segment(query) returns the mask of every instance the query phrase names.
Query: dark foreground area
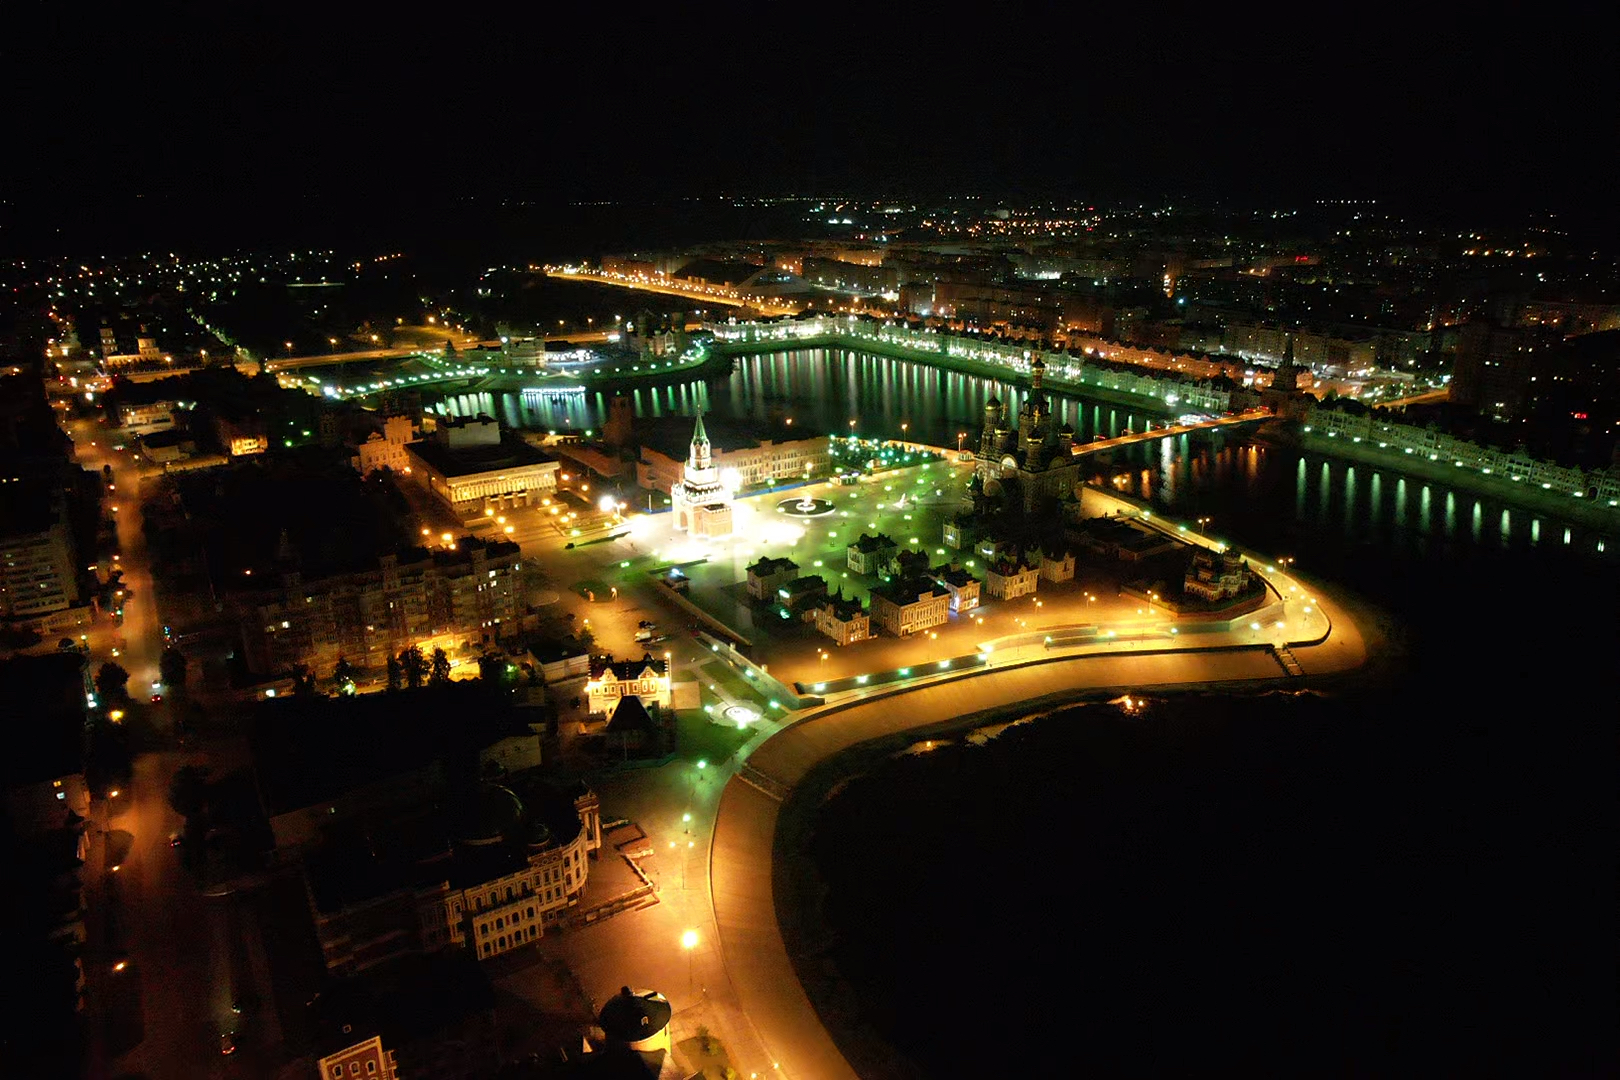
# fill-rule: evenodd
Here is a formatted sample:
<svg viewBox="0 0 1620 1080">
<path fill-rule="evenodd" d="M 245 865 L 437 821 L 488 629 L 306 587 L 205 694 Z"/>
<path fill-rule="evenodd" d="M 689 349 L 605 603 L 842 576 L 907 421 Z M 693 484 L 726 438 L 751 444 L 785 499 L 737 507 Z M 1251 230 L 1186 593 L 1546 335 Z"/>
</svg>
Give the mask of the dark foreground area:
<svg viewBox="0 0 1620 1080">
<path fill-rule="evenodd" d="M 808 848 L 827 887 L 825 955 L 845 981 L 843 1008 L 929 1076 L 1045 1074 L 1056 1068 L 1138 1073 L 1238 1068 L 1261 1073 L 1463 1072 L 1592 1075 L 1614 1070 L 1614 701 L 1607 687 L 1614 632 L 1597 616 L 1567 624 L 1556 642 L 1419 635 L 1409 671 L 1394 686 L 1333 694 L 1196 695 L 1155 700 L 1133 712 L 1104 702 L 1077 706 L 1007 730 L 984 746 L 961 742 L 872 764 L 821 808 Z M 835 1020 L 830 1025 L 859 1069 L 871 1061 Z M 1475 631 L 1486 611 L 1454 610 Z"/>
</svg>

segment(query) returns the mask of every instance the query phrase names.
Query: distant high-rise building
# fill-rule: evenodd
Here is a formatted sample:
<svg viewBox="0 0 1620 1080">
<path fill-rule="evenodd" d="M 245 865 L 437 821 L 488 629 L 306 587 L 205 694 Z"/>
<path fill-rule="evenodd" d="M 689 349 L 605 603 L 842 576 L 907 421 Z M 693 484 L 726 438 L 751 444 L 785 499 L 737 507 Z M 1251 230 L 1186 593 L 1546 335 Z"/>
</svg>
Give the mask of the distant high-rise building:
<svg viewBox="0 0 1620 1080">
<path fill-rule="evenodd" d="M 50 617 L 69 610 L 80 598 L 77 575 L 77 561 L 68 515 L 68 501 L 64 491 L 21 477 L 8 477 L 0 489 L 0 624 L 20 622 L 54 629 L 61 620 Z"/>
<path fill-rule="evenodd" d="M 1534 395 L 1537 370 L 1550 356 L 1554 341 L 1541 329 L 1501 327 L 1486 321 L 1473 321 L 1462 325 L 1458 334 L 1450 391 L 1451 401 L 1497 419 L 1515 419 L 1523 415 Z"/>
</svg>

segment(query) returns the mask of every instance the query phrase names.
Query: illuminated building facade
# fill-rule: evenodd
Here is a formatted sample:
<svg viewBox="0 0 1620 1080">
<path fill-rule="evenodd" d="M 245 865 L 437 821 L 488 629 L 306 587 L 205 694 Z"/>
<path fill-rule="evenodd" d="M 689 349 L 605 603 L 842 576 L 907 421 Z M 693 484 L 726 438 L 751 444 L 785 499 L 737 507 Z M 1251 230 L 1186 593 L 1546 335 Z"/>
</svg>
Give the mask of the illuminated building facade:
<svg viewBox="0 0 1620 1080">
<path fill-rule="evenodd" d="M 356 469 L 362 476 L 367 476 L 378 469 L 387 468 L 400 475 L 410 472 L 410 457 L 406 448 L 413 438 L 413 426 L 409 416 L 389 416 L 384 418 L 381 431 L 375 431 L 358 448 L 353 462 Z"/>
<path fill-rule="evenodd" d="M 591 714 L 611 714 L 621 698 L 636 695 L 645 703 L 655 703 L 667 709 L 671 705 L 669 665 L 667 661 L 644 654 L 640 660 L 617 662 L 610 656 L 593 657 L 586 689 L 588 709 Z"/>
<path fill-rule="evenodd" d="M 426 653 L 441 647 L 452 656 L 475 653 L 517 632 L 521 598 L 519 546 L 515 543 L 462 537 L 452 550 L 415 549 L 382 557 L 376 570 L 306 580 L 289 573 L 275 593 L 254 595 L 243 604 L 240 617 L 246 662 L 255 673 L 276 674 L 303 663 L 318 671 L 329 670 L 340 656 L 360 670 L 382 670 L 388 658 L 415 644 Z"/>
<path fill-rule="evenodd" d="M 856 541 L 848 545 L 846 549 L 847 568 L 853 572 L 870 575 L 880 574 L 893 558 L 898 547 L 890 538 L 881 534 L 870 536 L 863 533 Z"/>
<path fill-rule="evenodd" d="M 319 1075 L 324 1080 L 347 1080 L 351 1077 L 363 1077 L 369 1080 L 396 1080 L 396 1066 L 394 1052 L 384 1048 L 380 1036 L 373 1037 L 343 1048 L 320 1058 L 318 1063 Z"/>
<path fill-rule="evenodd" d="M 895 582 L 871 589 L 871 618 L 883 629 L 897 636 L 903 637 L 916 632 L 924 631 L 948 621 L 952 593 L 943 586 L 931 581 L 912 580 Z"/>
<path fill-rule="evenodd" d="M 798 564 L 789 559 L 766 556 L 747 568 L 747 587 L 749 596 L 757 600 L 769 600 L 775 597 L 777 590 L 797 577 L 800 569 Z"/>
<path fill-rule="evenodd" d="M 985 591 L 989 596 L 999 599 L 1012 599 L 1036 593 L 1040 573 L 1037 567 L 1026 565 L 1020 560 L 995 563 L 986 568 Z"/>
<path fill-rule="evenodd" d="M 55 627 L 62 623 L 63 615 L 79 601 L 77 567 L 65 494 L 21 476 L 6 477 L 0 487 L 0 622 Z"/>
<path fill-rule="evenodd" d="M 682 472 L 682 479 L 670 489 L 676 529 L 697 537 L 721 537 L 730 535 L 733 530 L 733 493 L 720 479 L 719 469 L 713 463 L 710 443 L 700 413 L 696 420 L 688 457 Z"/>
<path fill-rule="evenodd" d="M 932 579 L 950 592 L 950 611 L 959 613 L 972 610 L 978 607 L 980 602 L 980 581 L 966 570 L 959 567 L 941 567 L 931 575 Z"/>
<path fill-rule="evenodd" d="M 475 517 L 489 510 L 498 511 L 532 505 L 555 490 L 559 462 L 520 439 L 502 431 L 497 420 L 483 416 L 443 423 L 433 438 L 408 444 L 406 470 L 447 506 L 462 517 Z"/>
<path fill-rule="evenodd" d="M 870 615 L 857 598 L 844 598 L 840 591 L 830 596 L 822 596 L 819 603 L 813 610 L 813 619 L 816 630 L 841 646 L 864 640 L 872 636 Z"/>
</svg>

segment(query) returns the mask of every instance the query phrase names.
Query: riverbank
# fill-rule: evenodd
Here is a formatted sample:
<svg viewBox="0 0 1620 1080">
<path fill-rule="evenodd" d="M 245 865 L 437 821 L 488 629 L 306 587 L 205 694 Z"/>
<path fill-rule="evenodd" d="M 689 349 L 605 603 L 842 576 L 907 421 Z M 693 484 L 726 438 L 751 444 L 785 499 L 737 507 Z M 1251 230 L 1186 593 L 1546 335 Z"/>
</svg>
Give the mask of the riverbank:
<svg viewBox="0 0 1620 1080">
<path fill-rule="evenodd" d="M 1564 495 L 1555 495 L 1493 475 L 1484 475 L 1472 469 L 1450 467 L 1391 449 L 1387 450 L 1368 444 L 1301 431 L 1296 424 L 1280 421 L 1261 426 L 1252 436 L 1254 441 L 1273 447 L 1367 465 L 1413 479 L 1439 484 L 1495 500 L 1503 504 L 1612 535 L 1620 533 L 1620 510 Z"/>
<path fill-rule="evenodd" d="M 1005 367 L 970 358 L 911 348 L 902 343 L 885 339 L 821 334 L 776 343 L 755 341 L 715 342 L 714 351 L 737 357 L 774 355 L 820 348 L 860 352 L 903 360 L 940 369 L 979 377 L 995 383 L 1025 387 L 1028 381 Z M 1042 384 L 1047 391 L 1064 393 L 1084 400 L 1166 416 L 1179 415 L 1184 409 L 1157 397 L 1120 391 L 1090 383 L 1078 382 L 1054 376 L 1049 368 Z"/>
</svg>

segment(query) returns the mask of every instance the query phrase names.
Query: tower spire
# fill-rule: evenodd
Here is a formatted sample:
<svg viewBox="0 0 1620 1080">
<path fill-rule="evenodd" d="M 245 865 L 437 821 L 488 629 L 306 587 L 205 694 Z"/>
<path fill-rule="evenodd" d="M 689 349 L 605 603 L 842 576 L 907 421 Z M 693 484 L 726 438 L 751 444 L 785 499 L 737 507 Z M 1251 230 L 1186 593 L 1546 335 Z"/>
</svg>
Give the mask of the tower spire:
<svg viewBox="0 0 1620 1080">
<path fill-rule="evenodd" d="M 700 408 L 697 414 L 691 445 L 689 460 L 690 465 L 695 469 L 709 469 L 712 463 L 711 452 L 711 444 L 706 432 Z"/>
</svg>

